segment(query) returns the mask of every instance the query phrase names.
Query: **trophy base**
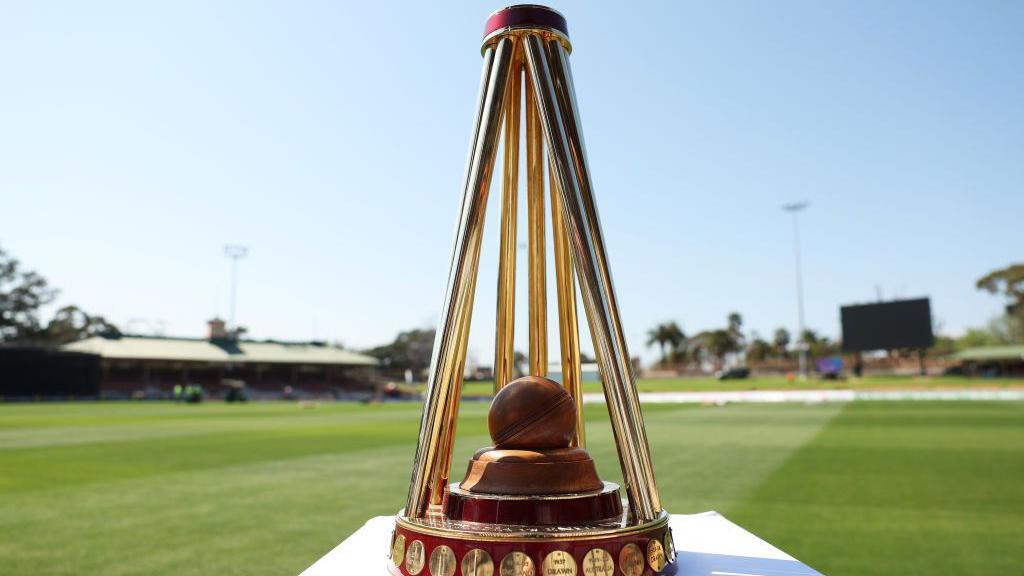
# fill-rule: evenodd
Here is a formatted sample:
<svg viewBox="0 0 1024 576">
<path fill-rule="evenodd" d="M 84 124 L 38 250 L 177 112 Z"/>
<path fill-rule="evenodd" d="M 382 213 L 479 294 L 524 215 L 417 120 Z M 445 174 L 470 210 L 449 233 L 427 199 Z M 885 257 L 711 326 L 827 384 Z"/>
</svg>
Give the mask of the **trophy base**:
<svg viewBox="0 0 1024 576">
<path fill-rule="evenodd" d="M 617 519 L 587 525 L 537 526 L 494 524 L 453 520 L 438 513 L 421 519 L 406 518 L 403 511 L 397 518 L 392 536 L 391 557 L 388 567 L 392 576 L 479 576 L 573 576 L 580 574 L 591 576 L 636 576 L 673 573 L 675 550 L 669 525 L 669 515 L 663 511 L 653 522 L 632 524 L 624 511 Z"/>
<path fill-rule="evenodd" d="M 770 574 L 774 576 L 822 576 L 817 571 L 715 512 L 683 515 L 673 514 L 668 521 L 678 544 L 678 558 L 664 569 L 663 576 L 708 576 L 714 574 Z M 394 537 L 395 519 L 393 515 L 370 518 L 366 524 L 344 539 L 305 570 L 301 576 L 393 576 L 400 572 L 387 570 L 393 563 L 388 554 L 389 543 Z M 621 571 L 613 564 L 610 570 L 600 565 L 585 563 L 577 569 L 576 576 L 621 576 Z M 485 564 L 479 563 L 474 568 L 471 557 L 467 572 L 456 570 L 457 576 L 500 576 L 500 571 L 487 572 Z M 424 567 L 418 576 L 430 576 L 429 567 Z M 542 575 L 541 568 L 536 573 Z"/>
</svg>

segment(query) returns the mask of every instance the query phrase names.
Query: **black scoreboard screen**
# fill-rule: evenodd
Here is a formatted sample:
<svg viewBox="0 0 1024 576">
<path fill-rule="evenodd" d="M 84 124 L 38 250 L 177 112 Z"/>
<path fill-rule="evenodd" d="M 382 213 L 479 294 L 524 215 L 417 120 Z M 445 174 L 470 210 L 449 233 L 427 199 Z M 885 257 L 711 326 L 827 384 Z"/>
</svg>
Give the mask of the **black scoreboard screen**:
<svg viewBox="0 0 1024 576">
<path fill-rule="evenodd" d="M 920 349 L 931 347 L 934 343 L 929 298 L 920 298 L 841 307 L 842 345 L 844 351 L 863 351 L 899 349 L 903 348 Z"/>
</svg>

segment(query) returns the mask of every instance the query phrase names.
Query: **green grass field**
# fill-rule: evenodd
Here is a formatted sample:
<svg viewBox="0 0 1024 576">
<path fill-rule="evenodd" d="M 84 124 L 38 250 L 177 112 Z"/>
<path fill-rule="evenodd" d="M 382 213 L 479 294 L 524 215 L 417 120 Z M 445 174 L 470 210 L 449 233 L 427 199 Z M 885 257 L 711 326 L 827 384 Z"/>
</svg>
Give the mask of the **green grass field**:
<svg viewBox="0 0 1024 576">
<path fill-rule="evenodd" d="M 405 498 L 420 408 L 413 404 L 366 405 L 328 404 L 310 410 L 286 403 L 178 405 L 165 403 L 0 404 L 0 575 L 274 575 L 298 573 L 371 516 L 395 513 Z M 860 403 L 838 405 L 649 406 L 645 411 L 662 497 L 672 512 L 683 513 L 715 509 L 826 574 L 1020 574 L 1024 561 L 1024 407 L 1018 403 Z M 455 467 L 458 475 L 472 450 L 485 444 L 484 403 L 464 402 Z M 604 410 L 593 409 L 588 423 L 590 447 L 606 479 L 619 476 Z"/>
</svg>

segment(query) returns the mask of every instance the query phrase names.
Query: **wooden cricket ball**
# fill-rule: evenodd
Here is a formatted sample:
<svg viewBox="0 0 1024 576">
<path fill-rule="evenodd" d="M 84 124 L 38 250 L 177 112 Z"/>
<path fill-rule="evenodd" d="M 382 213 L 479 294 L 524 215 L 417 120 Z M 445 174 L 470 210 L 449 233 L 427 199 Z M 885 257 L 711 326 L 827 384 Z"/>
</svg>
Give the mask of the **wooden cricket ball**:
<svg viewBox="0 0 1024 576">
<path fill-rule="evenodd" d="M 561 385 L 549 379 L 536 376 L 525 376 L 508 384 L 497 393 L 492 401 L 488 416 L 489 431 L 496 448 L 538 450 L 569 447 L 575 431 L 576 409 L 572 398 Z"/>
</svg>

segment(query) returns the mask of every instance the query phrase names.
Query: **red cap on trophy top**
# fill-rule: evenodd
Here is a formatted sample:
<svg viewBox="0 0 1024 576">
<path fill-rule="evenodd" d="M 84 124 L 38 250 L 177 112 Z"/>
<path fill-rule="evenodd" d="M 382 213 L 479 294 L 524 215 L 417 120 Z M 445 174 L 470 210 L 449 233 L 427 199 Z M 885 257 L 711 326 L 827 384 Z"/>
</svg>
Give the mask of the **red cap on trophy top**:
<svg viewBox="0 0 1024 576">
<path fill-rule="evenodd" d="M 539 28 L 553 30 L 568 39 L 568 31 L 566 19 L 560 13 L 549 7 L 538 5 L 523 4 L 506 7 L 491 14 L 486 21 L 484 35 L 485 39 L 497 32 L 508 29 L 521 28 Z"/>
</svg>

